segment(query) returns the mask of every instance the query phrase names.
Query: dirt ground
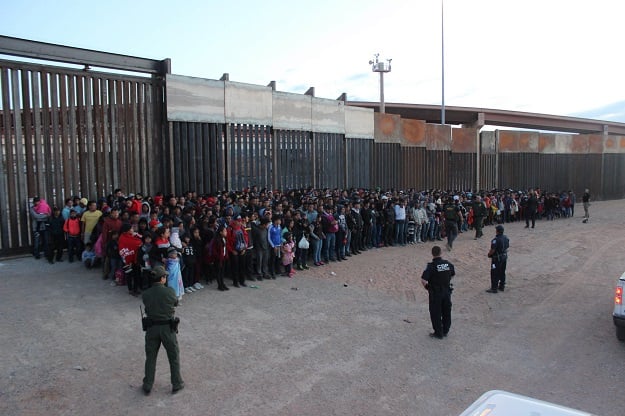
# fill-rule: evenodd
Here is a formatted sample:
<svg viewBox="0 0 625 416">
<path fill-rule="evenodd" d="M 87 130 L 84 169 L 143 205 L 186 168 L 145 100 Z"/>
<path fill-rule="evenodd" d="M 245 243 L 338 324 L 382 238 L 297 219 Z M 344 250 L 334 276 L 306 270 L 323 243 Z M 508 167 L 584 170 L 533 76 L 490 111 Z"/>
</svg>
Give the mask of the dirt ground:
<svg viewBox="0 0 625 416">
<path fill-rule="evenodd" d="M 139 312 L 140 300 L 101 279 L 99 271 L 89 271 L 69 262 L 54 264 L 27 258 L 0 261 L 0 333 L 0 415 L 457 415 L 487 390 L 500 389 L 543 399 L 599 415 L 622 415 L 623 377 L 625 373 L 625 345 L 616 340 L 611 315 L 614 280 L 625 270 L 624 200 L 592 203 L 590 224 L 581 224 L 581 203 L 574 218 L 538 222 L 535 229 L 525 229 L 522 223 L 506 224 L 506 232 L 511 241 L 507 292 L 488 295 L 489 263 L 486 255 L 494 227 L 485 228 L 485 238 L 475 241 L 472 232 L 460 234 L 453 251 L 444 255 L 456 266 L 451 333 L 445 340 L 431 339 L 426 294 L 418 279 L 430 256 L 431 244 L 370 250 L 349 260 L 297 273 L 296 277 L 255 283 L 259 288 L 241 288 L 222 293 L 213 285 L 185 297 L 177 313 L 181 320 L 179 339 L 185 390 L 172 397 L 166 356 L 161 349 L 153 393 L 145 398 L 140 391 L 144 361 L 143 340 Z"/>
</svg>

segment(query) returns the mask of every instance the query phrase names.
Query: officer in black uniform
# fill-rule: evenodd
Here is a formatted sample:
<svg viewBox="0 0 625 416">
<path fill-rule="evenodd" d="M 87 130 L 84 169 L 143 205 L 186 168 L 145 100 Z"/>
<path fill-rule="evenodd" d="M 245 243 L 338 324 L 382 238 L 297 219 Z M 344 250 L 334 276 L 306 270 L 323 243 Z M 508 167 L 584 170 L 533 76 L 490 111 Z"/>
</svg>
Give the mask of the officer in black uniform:
<svg viewBox="0 0 625 416">
<path fill-rule="evenodd" d="M 505 290 L 506 277 L 507 253 L 509 246 L 509 238 L 503 234 L 505 228 L 501 225 L 496 225 L 496 236 L 491 242 L 491 247 L 488 253 L 488 257 L 491 258 L 491 288 L 486 291 L 489 293 L 495 293 Z"/>
<path fill-rule="evenodd" d="M 451 295 L 452 290 L 451 279 L 455 274 L 455 270 L 453 264 L 448 261 L 441 258 L 441 247 L 435 246 L 431 250 L 433 258 L 432 262 L 428 263 L 426 268 L 423 273 L 421 278 L 423 286 L 428 290 L 429 296 L 429 309 L 432 325 L 434 332 L 429 335 L 432 337 L 440 339 L 448 335 L 451 324 L 451 310 L 452 308 Z"/>
<path fill-rule="evenodd" d="M 534 190 L 530 189 L 528 197 L 525 208 L 525 218 L 526 224 L 525 228 L 529 228 L 530 219 L 532 224 L 531 228 L 535 228 L 535 222 L 537 214 L 538 206 L 539 203 L 537 195 Z"/>
<path fill-rule="evenodd" d="M 178 305 L 178 300 L 173 289 L 165 286 L 167 279 L 168 273 L 163 266 L 156 266 L 152 271 L 152 287 L 144 292 L 142 297 L 148 321 L 144 323 L 146 360 L 145 365 L 145 375 L 142 388 L 145 394 L 149 395 L 153 386 L 156 367 L 157 356 L 161 343 L 166 350 L 170 366 L 172 389 L 173 395 L 185 387 L 180 373 L 179 350 L 176 334 L 178 321 L 174 316 L 174 307 Z"/>
</svg>

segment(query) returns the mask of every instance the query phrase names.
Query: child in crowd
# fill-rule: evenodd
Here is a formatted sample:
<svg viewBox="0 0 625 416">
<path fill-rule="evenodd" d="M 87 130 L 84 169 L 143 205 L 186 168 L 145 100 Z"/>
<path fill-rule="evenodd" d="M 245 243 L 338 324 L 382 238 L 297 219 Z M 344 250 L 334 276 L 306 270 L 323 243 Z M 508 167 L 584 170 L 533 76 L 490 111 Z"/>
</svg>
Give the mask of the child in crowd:
<svg viewBox="0 0 625 416">
<path fill-rule="evenodd" d="M 185 293 L 191 293 L 204 287 L 198 283 L 194 284 L 196 261 L 195 249 L 191 243 L 191 236 L 189 233 L 185 233 L 181 238 L 182 248 L 182 259 L 183 261 L 182 278 Z"/>
<path fill-rule="evenodd" d="M 167 286 L 172 288 L 175 292 L 176 296 L 180 302 L 184 293 L 184 289 L 182 280 L 180 260 L 178 256 L 178 252 L 175 247 L 169 247 L 167 250 L 167 258 L 165 262 L 169 274 L 167 278 Z"/>
<path fill-rule="evenodd" d="M 295 244 L 293 240 L 293 235 L 291 232 L 287 232 L 284 236 L 286 241 L 281 245 L 282 261 L 282 265 L 284 266 L 285 270 L 284 276 L 288 276 L 290 278 L 294 277 L 295 272 L 292 267 L 294 256 Z"/>
<path fill-rule="evenodd" d="M 89 243 L 85 244 L 85 249 L 82 253 L 82 261 L 87 268 L 90 269 L 94 267 L 96 260 L 96 254 L 93 249 L 92 242 L 87 242 Z"/>
<path fill-rule="evenodd" d="M 141 281 L 142 291 L 150 287 L 151 283 L 152 261 L 150 257 L 151 252 L 153 247 L 152 240 L 152 236 L 150 232 L 143 234 L 142 241 L 143 243 L 139 250 L 138 259 L 139 265 L 141 269 Z"/>
</svg>

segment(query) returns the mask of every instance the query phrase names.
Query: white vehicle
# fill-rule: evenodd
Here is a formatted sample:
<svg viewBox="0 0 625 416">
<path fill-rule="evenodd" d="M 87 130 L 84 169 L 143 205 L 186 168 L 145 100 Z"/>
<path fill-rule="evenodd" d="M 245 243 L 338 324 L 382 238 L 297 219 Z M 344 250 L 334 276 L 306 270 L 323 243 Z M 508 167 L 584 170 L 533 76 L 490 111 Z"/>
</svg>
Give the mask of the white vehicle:
<svg viewBox="0 0 625 416">
<path fill-rule="evenodd" d="M 592 416 L 591 414 L 551 403 L 516 394 L 498 390 L 493 390 L 485 393 L 459 416 L 563 416 Z"/>
<path fill-rule="evenodd" d="M 613 321 L 616 328 L 616 334 L 617 338 L 621 341 L 625 341 L 625 307 L 623 304 L 623 296 L 625 288 L 625 273 L 623 273 L 618 281 L 615 289 L 614 302 Z"/>
</svg>

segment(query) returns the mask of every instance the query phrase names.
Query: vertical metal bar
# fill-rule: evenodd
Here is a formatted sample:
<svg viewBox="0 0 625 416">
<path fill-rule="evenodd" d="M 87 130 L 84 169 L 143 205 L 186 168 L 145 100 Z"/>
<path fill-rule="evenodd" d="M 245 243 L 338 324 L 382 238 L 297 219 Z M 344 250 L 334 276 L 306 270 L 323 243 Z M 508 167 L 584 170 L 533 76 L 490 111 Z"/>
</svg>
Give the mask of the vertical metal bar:
<svg viewBox="0 0 625 416">
<path fill-rule="evenodd" d="M 46 163 L 42 153 L 44 148 L 43 143 L 42 131 L 43 127 L 41 121 L 41 88 L 40 79 L 41 73 L 37 72 L 31 72 L 31 81 L 33 93 L 33 111 L 34 133 L 34 162 L 36 167 L 35 184 L 33 188 L 31 188 L 30 192 L 34 192 L 42 186 L 44 182 Z"/>
<path fill-rule="evenodd" d="M 69 114 L 68 120 L 69 126 L 69 134 L 67 146 L 68 154 L 68 165 L 65 169 L 69 172 L 70 180 L 65 184 L 65 193 L 67 199 L 78 192 L 81 178 L 79 166 L 79 149 L 78 138 L 80 129 L 77 114 L 77 97 L 76 90 L 78 79 L 75 75 L 70 75 L 68 84 Z"/>
<path fill-rule="evenodd" d="M 59 95 L 60 101 L 60 116 L 61 134 L 59 148 L 62 160 L 62 186 L 57 190 L 56 199 L 59 206 L 62 206 L 63 199 L 69 196 L 67 188 L 70 184 L 71 178 L 69 166 L 70 164 L 69 160 L 70 150 L 68 144 L 69 133 L 67 101 L 68 97 L 67 89 L 68 91 L 67 79 L 69 76 L 65 74 L 59 74 L 60 78 L 60 91 Z"/>
<path fill-rule="evenodd" d="M 26 169 L 27 192 L 31 192 L 36 189 L 34 156 L 33 139 L 33 113 L 31 105 L 32 91 L 30 81 L 31 71 L 23 70 L 21 72 L 22 96 L 23 115 L 24 127 L 24 141 L 25 147 Z"/>
<path fill-rule="evenodd" d="M 0 139 L 3 138 L 0 142 L 1 146 L 0 151 L 0 189 L 0 217 L 1 221 L 0 236 L 1 247 L 3 252 L 12 247 L 11 240 L 13 229 L 9 232 L 12 223 L 14 223 L 8 196 L 10 196 L 11 180 L 9 176 L 8 161 L 8 155 L 11 150 L 11 129 L 9 97 L 10 91 L 8 80 L 7 68 L 0 67 L 0 91 L 1 95 L 0 100 L 3 109 L 0 122 L 2 128 L 0 131 Z"/>
<path fill-rule="evenodd" d="M 60 149 L 62 145 L 61 141 L 59 125 L 59 101 L 58 78 L 60 75 L 56 73 L 50 73 L 51 109 L 51 129 L 52 133 L 51 137 L 52 155 L 52 161 L 54 168 L 53 183 L 52 189 L 48 188 L 54 194 L 61 194 L 60 189 L 61 191 L 63 185 L 61 152 Z M 45 194 L 47 190 L 41 190 L 40 193 Z"/>
<path fill-rule="evenodd" d="M 3 94 L 2 99 L 2 108 L 6 109 L 3 114 L 5 137 L 4 147 L 6 159 L 5 168 L 6 166 L 6 175 L 7 185 L 9 222 L 7 227 L 10 231 L 9 235 L 13 237 L 18 237 L 18 228 L 17 230 L 18 220 L 17 213 L 22 206 L 16 199 L 17 192 L 16 185 L 16 173 L 14 169 L 14 154 L 13 145 L 15 132 L 16 130 L 11 117 L 11 110 L 16 111 L 11 104 L 11 93 L 14 86 L 9 84 L 9 70 L 6 68 L 1 68 L 0 79 Z"/>
</svg>

